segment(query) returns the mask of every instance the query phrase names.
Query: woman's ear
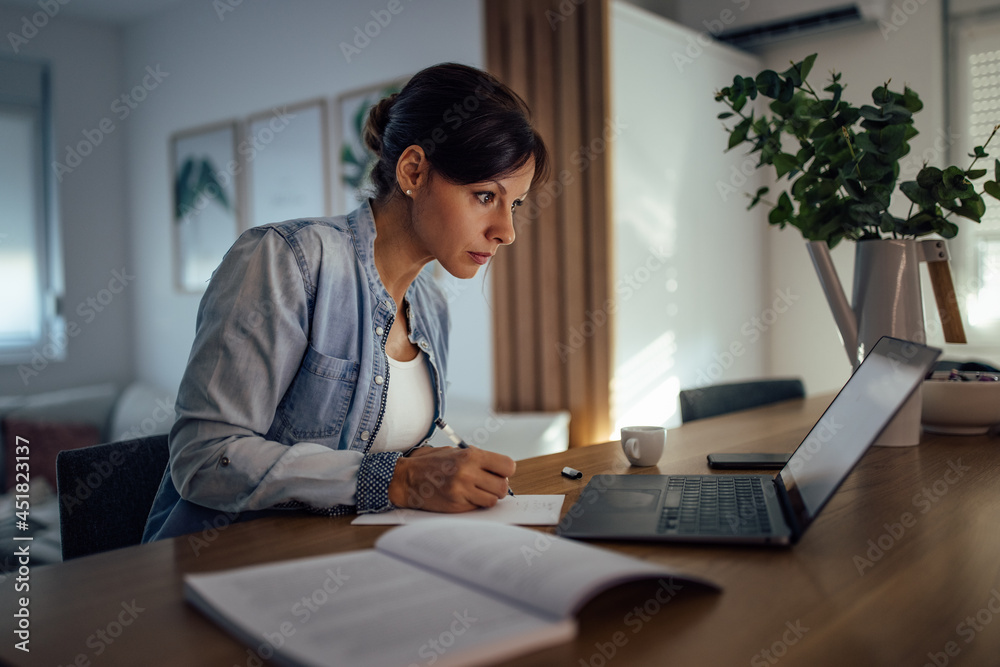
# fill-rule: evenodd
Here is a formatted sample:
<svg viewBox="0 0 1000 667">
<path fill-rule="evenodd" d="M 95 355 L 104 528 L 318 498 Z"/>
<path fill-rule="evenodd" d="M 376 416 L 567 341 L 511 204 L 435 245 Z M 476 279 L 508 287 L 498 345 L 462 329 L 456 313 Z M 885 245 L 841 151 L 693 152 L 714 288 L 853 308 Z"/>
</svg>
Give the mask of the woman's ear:
<svg viewBox="0 0 1000 667">
<path fill-rule="evenodd" d="M 422 148 L 417 145 L 411 145 L 402 152 L 397 162 L 396 169 L 396 176 L 400 189 L 405 192 L 410 191 L 417 192 L 421 187 L 426 186 L 429 174 L 430 164 Z"/>
</svg>

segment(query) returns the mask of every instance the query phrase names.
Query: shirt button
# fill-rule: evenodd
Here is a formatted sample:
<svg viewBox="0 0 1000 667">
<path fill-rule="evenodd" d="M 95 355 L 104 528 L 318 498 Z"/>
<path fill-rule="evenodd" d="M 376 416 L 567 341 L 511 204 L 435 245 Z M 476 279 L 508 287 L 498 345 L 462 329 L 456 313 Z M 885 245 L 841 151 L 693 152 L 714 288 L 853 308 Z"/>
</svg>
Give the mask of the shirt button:
<svg viewBox="0 0 1000 667">
<path fill-rule="evenodd" d="M 368 441 L 370 437 L 370 432 L 366 430 L 362 432 L 360 436 L 362 441 Z"/>
<path fill-rule="evenodd" d="M 377 326 L 375 330 L 375 332 L 378 336 L 382 336 L 384 332 L 384 330 L 381 326 Z"/>
<path fill-rule="evenodd" d="M 379 385 L 381 385 L 384 383 L 384 379 L 382 375 L 377 375 L 375 378 L 375 383 Z"/>
<path fill-rule="evenodd" d="M 426 340 L 421 340 L 419 344 L 420 348 L 426 350 L 428 349 L 429 345 Z"/>
<path fill-rule="evenodd" d="M 229 465 L 230 464 L 230 460 L 228 457 L 224 456 L 220 459 L 220 465 L 224 467 Z"/>
<path fill-rule="evenodd" d="M 383 304 L 386 308 L 391 308 L 392 306 L 392 304 L 390 300 L 385 300 L 384 299 Z"/>
</svg>

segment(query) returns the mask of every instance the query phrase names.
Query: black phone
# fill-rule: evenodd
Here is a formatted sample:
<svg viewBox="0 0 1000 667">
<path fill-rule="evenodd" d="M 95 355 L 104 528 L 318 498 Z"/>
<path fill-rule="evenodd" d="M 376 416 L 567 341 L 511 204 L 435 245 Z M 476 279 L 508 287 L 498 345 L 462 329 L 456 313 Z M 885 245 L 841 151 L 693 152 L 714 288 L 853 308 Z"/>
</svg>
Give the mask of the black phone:
<svg viewBox="0 0 1000 667">
<path fill-rule="evenodd" d="M 716 469 L 782 469 L 791 455 L 784 453 L 712 453 L 707 456 L 709 467 Z"/>
</svg>

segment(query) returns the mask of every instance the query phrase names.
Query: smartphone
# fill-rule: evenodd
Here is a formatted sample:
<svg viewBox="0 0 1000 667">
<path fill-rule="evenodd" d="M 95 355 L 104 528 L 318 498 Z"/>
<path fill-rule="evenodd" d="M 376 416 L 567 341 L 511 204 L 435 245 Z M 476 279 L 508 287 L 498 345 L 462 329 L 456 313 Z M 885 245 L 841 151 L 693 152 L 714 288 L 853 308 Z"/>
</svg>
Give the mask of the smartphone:
<svg viewBox="0 0 1000 667">
<path fill-rule="evenodd" d="M 709 467 L 716 469 L 781 469 L 788 461 L 790 454 L 782 453 L 712 453 L 707 456 Z"/>
</svg>

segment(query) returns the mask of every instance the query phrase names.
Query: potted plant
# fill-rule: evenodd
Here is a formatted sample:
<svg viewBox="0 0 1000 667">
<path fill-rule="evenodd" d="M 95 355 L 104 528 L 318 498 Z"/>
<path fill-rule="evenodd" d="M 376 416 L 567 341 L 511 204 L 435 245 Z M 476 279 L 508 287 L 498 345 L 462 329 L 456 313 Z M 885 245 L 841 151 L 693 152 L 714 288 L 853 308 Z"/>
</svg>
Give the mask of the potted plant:
<svg viewBox="0 0 1000 667">
<path fill-rule="evenodd" d="M 900 182 L 900 161 L 910 150 L 909 141 L 918 134 L 912 118 L 923 106 L 916 92 L 904 86 L 902 93 L 891 89 L 889 80 L 871 93 L 872 103 L 856 107 L 844 98 L 840 73 L 833 72 L 821 95 L 807 81 L 817 55 L 813 54 L 780 73 L 767 69 L 753 77 L 735 76 L 732 84 L 718 91 L 715 99 L 729 107 L 718 118 L 736 121 L 728 127 L 728 150 L 749 144 L 749 154 L 758 154 L 758 167 L 773 166 L 777 181 L 789 185 L 774 201 L 767 198 L 771 188 L 761 187 L 751 196 L 750 209 L 762 202 L 770 205 L 769 224 L 797 227 L 805 239 L 852 364 L 855 368 L 883 334 L 921 341 L 925 335 L 917 264 L 927 260 L 948 342 L 965 342 L 943 241 L 959 233 L 956 216 L 979 222 L 985 210 L 984 193 L 1000 200 L 1000 160 L 995 160 L 993 180 L 985 180 L 981 190 L 972 182 L 987 176 L 987 169 L 976 168 L 997 128 L 984 145 L 975 148 L 968 168 L 949 166 L 943 169 L 924 164 L 914 180 Z M 845 239 L 857 242 L 852 306 L 848 303 L 827 250 Z M 884 436 L 882 444 L 915 444 L 919 439 L 919 397 L 905 409 L 911 412 L 905 434 Z M 905 217 L 890 210 L 892 197 L 897 188 L 909 202 Z M 759 115 L 752 102 L 759 97 L 770 99 L 767 112 Z M 940 239 L 917 242 L 918 238 L 933 234 Z"/>
</svg>

